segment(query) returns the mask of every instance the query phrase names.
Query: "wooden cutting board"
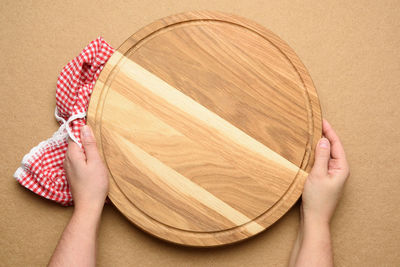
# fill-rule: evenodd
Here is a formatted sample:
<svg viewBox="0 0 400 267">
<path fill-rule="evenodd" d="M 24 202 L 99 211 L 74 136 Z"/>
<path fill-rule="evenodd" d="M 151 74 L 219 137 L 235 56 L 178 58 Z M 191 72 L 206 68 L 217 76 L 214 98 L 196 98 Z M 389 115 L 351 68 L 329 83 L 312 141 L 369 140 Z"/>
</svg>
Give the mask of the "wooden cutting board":
<svg viewBox="0 0 400 267">
<path fill-rule="evenodd" d="M 109 197 L 116 207 L 132 222 L 150 234 L 175 243 L 193 246 L 216 246 L 240 241 L 263 231 L 285 214 L 301 195 L 303 184 L 312 165 L 314 148 L 321 135 L 321 112 L 316 91 L 305 67 L 292 49 L 273 33 L 251 21 L 235 16 L 214 12 L 202 11 L 175 15 L 157 21 L 140 30 L 123 43 L 107 63 L 95 86 L 88 112 L 88 122 L 94 129 L 99 148 L 110 172 L 110 190 Z"/>
</svg>

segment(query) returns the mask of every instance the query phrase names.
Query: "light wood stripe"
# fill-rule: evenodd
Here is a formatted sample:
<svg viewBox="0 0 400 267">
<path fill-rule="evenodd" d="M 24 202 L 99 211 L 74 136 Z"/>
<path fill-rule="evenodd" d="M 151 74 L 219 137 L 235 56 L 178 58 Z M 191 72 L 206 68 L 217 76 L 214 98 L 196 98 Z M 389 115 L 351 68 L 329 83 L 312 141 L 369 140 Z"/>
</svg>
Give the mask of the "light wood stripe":
<svg viewBox="0 0 400 267">
<path fill-rule="evenodd" d="M 205 125 L 229 139 L 230 141 L 250 150 L 271 161 L 295 173 L 304 171 L 299 169 L 299 167 L 258 141 L 248 135 L 230 123 L 173 87 L 131 60 L 125 57 L 122 66 L 120 69 L 126 76 L 138 83 L 144 88 L 154 94 L 162 98 L 169 104 L 199 121 Z"/>
<path fill-rule="evenodd" d="M 192 12 L 164 18 L 144 28 L 130 37 L 109 60 L 96 83 L 88 114 L 88 122 L 96 128 L 95 133 L 111 174 L 109 197 L 116 207 L 132 222 L 149 233 L 166 240 L 184 245 L 213 246 L 236 242 L 244 239 L 268 227 L 283 215 L 300 196 L 307 173 L 299 169 L 311 169 L 313 151 L 321 131 L 321 117 L 318 99 L 314 87 L 307 71 L 293 51 L 274 34 L 253 22 L 230 15 L 211 12 Z M 211 202 L 200 202 L 186 191 L 186 183 L 193 183 L 251 220 L 243 225 L 234 227 L 247 219 L 223 210 L 235 218 L 236 224 L 210 207 Z M 169 185 L 170 172 L 160 175 L 163 168 L 154 171 L 153 164 L 142 164 L 124 142 L 132 143 L 145 153 L 182 176 L 189 182 L 176 181 L 185 187 L 185 194 L 176 189 L 176 185 Z M 121 141 L 119 135 L 127 140 Z"/>
<path fill-rule="evenodd" d="M 154 180 L 152 181 L 157 184 L 161 182 L 172 188 L 180 194 L 186 195 L 194 199 L 225 217 L 235 224 L 239 226 L 249 222 L 252 220 L 229 205 L 189 179 L 177 172 L 154 157 L 150 155 L 134 144 L 129 140 L 118 134 L 120 140 L 128 148 L 131 157 L 136 163 L 136 167 L 141 171 L 145 173 L 151 173 L 155 175 L 148 175 L 149 179 L 154 179 L 151 177 L 157 177 L 158 181 Z M 264 228 L 255 222 L 251 222 L 245 228 L 251 233 L 256 233 L 263 230 Z"/>
<path fill-rule="evenodd" d="M 271 188 L 267 182 L 262 179 L 254 179 L 252 175 L 237 168 L 235 162 L 225 158 L 208 146 L 204 146 L 196 142 L 197 138 L 190 138 L 148 110 L 121 94 L 121 90 L 112 90 L 107 94 L 110 100 L 105 108 L 114 112 L 105 112 L 102 117 L 102 135 L 107 147 L 113 147 L 108 153 L 116 147 L 125 149 L 116 142 L 112 142 L 116 132 L 128 139 L 150 155 L 155 157 L 166 165 L 205 189 L 232 207 L 250 218 L 254 218 L 269 208 L 275 201 L 275 197 L 266 193 Z M 128 174 L 133 178 L 129 180 L 139 180 L 143 183 L 147 176 L 140 178 L 135 174 Z M 113 167 L 116 177 L 119 167 L 115 166 L 113 161 L 108 161 Z M 152 206 L 147 203 L 135 203 L 139 206 Z M 116 117 L 125 119 L 116 122 Z M 135 200 L 136 194 L 131 194 L 135 196 L 131 201 Z M 207 166 L 205 168 L 196 166 Z"/>
</svg>

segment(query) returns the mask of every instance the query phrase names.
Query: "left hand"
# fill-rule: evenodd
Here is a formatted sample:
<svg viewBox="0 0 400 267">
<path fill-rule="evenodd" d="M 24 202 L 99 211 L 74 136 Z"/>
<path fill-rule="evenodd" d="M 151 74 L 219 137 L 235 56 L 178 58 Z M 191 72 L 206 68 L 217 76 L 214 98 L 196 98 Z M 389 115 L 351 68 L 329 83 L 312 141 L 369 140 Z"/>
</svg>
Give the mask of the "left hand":
<svg viewBox="0 0 400 267">
<path fill-rule="evenodd" d="M 93 209 L 101 211 L 108 193 L 109 188 L 108 171 L 99 154 L 93 132 L 89 126 L 86 125 L 81 128 L 81 138 L 83 149 L 80 148 L 76 143 L 69 139 L 68 144 L 68 148 L 64 162 L 64 167 L 71 190 L 76 210 L 86 209 Z"/>
</svg>

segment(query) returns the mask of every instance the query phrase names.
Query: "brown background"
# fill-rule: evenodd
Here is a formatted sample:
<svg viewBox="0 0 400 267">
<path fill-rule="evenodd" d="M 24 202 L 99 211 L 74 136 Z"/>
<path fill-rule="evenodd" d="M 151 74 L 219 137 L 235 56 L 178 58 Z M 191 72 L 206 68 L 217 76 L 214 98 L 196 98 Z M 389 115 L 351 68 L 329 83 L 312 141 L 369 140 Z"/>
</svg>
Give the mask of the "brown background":
<svg viewBox="0 0 400 267">
<path fill-rule="evenodd" d="M 92 40 L 101 34 L 112 46 L 117 47 L 134 32 L 156 19 L 182 11 L 207 9 L 233 13 L 252 19 L 268 28 L 285 40 L 298 54 L 308 68 L 319 94 L 324 116 L 333 124 L 343 141 L 351 167 L 351 175 L 332 223 L 334 253 L 337 266 L 400 266 L 400 161 L 397 153 L 400 148 L 400 22 L 400 1 L 234 1 L 230 0 L 216 1 L 91 1 L 78 2 L 28 1 L 1 1 L 0 8 L 0 119 L 1 123 L 0 222 L 0 266 L 38 266 L 46 264 L 73 209 L 65 208 L 36 196 L 20 186 L 12 177 L 24 154 L 41 141 L 50 137 L 57 127 L 54 117 L 56 79 L 63 66 L 76 55 Z M 298 226 L 298 205 L 267 231 L 243 243 L 216 249 L 197 249 L 174 246 L 148 236 L 129 223 L 115 208 L 107 205 L 104 211 L 99 240 L 99 266 L 161 265 L 165 266 L 188 265 L 198 266 L 211 265 L 258 265 L 279 266 L 287 264 Z"/>
</svg>

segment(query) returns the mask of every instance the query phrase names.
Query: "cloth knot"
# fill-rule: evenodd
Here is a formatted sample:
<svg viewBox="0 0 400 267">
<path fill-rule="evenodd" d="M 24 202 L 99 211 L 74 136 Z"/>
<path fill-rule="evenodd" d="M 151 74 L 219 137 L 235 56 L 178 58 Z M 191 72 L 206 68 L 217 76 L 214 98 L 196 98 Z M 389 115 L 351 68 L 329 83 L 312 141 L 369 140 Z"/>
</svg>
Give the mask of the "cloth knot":
<svg viewBox="0 0 400 267">
<path fill-rule="evenodd" d="M 63 140 L 68 138 L 69 137 L 70 138 L 82 148 L 82 146 L 81 142 L 77 139 L 73 133 L 71 128 L 70 125 L 74 120 L 79 119 L 84 119 L 86 116 L 86 112 L 80 112 L 70 116 L 66 121 L 63 117 L 59 116 L 58 111 L 56 106 L 55 111 L 55 117 L 57 121 L 61 124 L 58 131 L 57 131 L 55 136 L 53 137 L 58 139 L 59 140 Z"/>
<path fill-rule="evenodd" d="M 114 49 L 100 37 L 93 41 L 74 59 L 67 64 L 61 72 L 57 80 L 56 101 L 55 118 L 60 124 L 59 129 L 55 132 L 51 138 L 41 142 L 22 158 L 21 166 L 16 171 L 14 176 L 20 184 L 38 195 L 57 202 L 63 205 L 73 205 L 72 196 L 63 165 L 63 163 L 68 146 L 68 137 L 82 147 L 80 140 L 80 128 L 86 124 L 86 113 L 93 88 L 105 64 L 114 52 Z"/>
</svg>

